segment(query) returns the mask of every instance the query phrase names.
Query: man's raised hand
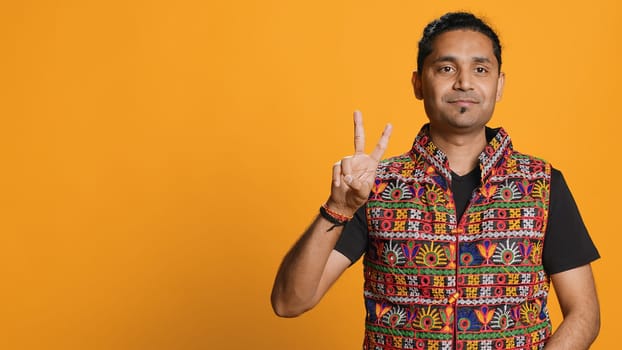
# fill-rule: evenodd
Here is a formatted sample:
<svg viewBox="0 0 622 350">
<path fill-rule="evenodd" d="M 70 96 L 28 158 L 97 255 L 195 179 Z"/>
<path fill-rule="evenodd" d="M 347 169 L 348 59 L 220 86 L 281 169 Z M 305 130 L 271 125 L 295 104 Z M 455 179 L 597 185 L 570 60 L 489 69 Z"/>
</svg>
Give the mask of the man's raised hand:
<svg viewBox="0 0 622 350">
<path fill-rule="evenodd" d="M 369 155 L 365 153 L 365 136 L 363 124 L 362 115 L 360 111 L 354 111 L 354 145 L 355 151 L 353 155 L 344 158 L 333 166 L 333 173 L 330 199 L 326 202 L 328 207 L 340 213 L 350 216 L 367 201 L 374 182 L 376 169 L 387 147 L 392 128 L 391 124 L 387 124 L 375 148 Z"/>
</svg>

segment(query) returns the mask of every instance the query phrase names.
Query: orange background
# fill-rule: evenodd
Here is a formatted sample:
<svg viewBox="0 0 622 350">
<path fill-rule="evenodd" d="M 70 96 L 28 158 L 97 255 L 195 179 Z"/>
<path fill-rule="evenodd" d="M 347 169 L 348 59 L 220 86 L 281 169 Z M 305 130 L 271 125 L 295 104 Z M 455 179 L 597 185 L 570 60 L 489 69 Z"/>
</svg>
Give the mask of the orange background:
<svg viewBox="0 0 622 350">
<path fill-rule="evenodd" d="M 409 80 L 416 61 L 416 45 L 425 24 L 448 10 L 465 9 L 486 17 L 499 32 L 504 46 L 505 93 L 490 126 L 504 125 L 518 150 L 548 159 L 564 172 L 602 257 L 594 266 L 602 307 L 602 331 L 593 349 L 617 348 L 621 311 L 616 284 L 622 264 L 617 257 L 622 239 L 617 228 L 621 191 L 614 178 L 620 170 L 620 88 L 622 73 L 620 5 L 615 1 L 524 1 L 519 5 L 498 1 L 248 1 L 25 1 L 4 2 L 0 11 L 0 116 L 1 193 L 0 242 L 0 349 L 358 349 L 363 331 L 362 277 L 360 263 L 347 272 L 316 309 L 294 320 L 274 317 L 268 302 L 273 277 L 283 255 L 310 221 L 328 194 L 332 163 L 352 151 L 351 110 L 363 110 L 370 150 L 385 123 L 392 122 L 395 130 L 386 155 L 406 152 L 425 117 L 421 103 L 413 98 Z M 560 311 L 553 309 L 554 322 L 559 325 Z"/>
</svg>

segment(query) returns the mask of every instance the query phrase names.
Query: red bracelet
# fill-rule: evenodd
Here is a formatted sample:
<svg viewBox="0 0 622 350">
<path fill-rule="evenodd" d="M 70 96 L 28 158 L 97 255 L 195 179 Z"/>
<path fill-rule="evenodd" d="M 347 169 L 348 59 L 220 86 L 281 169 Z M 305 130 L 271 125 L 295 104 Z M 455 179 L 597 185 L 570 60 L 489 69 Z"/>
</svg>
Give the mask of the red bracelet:
<svg viewBox="0 0 622 350">
<path fill-rule="evenodd" d="M 327 205 L 323 204 L 319 210 L 321 216 L 328 221 L 333 224 L 327 231 L 332 231 L 335 227 L 344 226 L 347 222 L 351 220 L 352 218 L 336 212 L 332 210 L 328 209 Z"/>
<path fill-rule="evenodd" d="M 349 221 L 354 217 L 352 216 L 347 216 L 345 215 L 329 209 L 326 203 L 325 202 L 322 206 L 322 207 L 326 212 L 328 215 L 334 219 L 339 222 L 343 222 L 344 224 Z"/>
</svg>

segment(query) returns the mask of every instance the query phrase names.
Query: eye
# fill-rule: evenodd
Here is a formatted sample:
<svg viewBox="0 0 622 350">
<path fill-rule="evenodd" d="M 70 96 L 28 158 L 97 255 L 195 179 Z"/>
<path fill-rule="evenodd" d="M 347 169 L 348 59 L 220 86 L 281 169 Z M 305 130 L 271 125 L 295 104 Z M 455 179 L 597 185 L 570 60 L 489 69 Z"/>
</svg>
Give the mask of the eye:
<svg viewBox="0 0 622 350">
<path fill-rule="evenodd" d="M 444 73 L 450 73 L 454 71 L 454 68 L 451 66 L 443 66 L 439 68 L 439 72 Z"/>
<path fill-rule="evenodd" d="M 475 70 L 475 72 L 479 74 L 483 74 L 488 72 L 488 69 L 484 67 L 476 67 Z"/>
</svg>

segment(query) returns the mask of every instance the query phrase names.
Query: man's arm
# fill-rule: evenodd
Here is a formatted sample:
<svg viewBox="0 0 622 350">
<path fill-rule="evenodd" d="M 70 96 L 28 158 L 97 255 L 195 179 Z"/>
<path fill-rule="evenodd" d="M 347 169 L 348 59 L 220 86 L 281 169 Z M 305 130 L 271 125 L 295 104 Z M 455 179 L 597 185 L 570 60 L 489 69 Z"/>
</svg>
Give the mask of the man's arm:
<svg viewBox="0 0 622 350">
<path fill-rule="evenodd" d="M 347 268 L 351 262 L 347 257 L 333 249 L 342 231 L 342 226 L 328 231 L 333 224 L 318 216 L 299 240 L 284 258 L 276 277 L 271 296 L 272 307 L 277 315 L 283 317 L 295 317 L 314 307 L 330 287 Z"/>
<path fill-rule="evenodd" d="M 588 264 L 570 270 L 551 275 L 551 277 L 564 318 L 559 327 L 546 344 L 545 350 L 579 350 L 588 349 L 598 334 L 600 327 L 600 317 L 599 304 L 591 268 Z"/>
<path fill-rule="evenodd" d="M 276 314 L 283 317 L 295 317 L 315 306 L 330 287 L 352 262 L 346 257 L 333 249 L 342 231 L 343 226 L 335 226 L 322 216 L 317 216 L 313 223 L 286 255 L 279 268 L 271 294 L 271 303 Z M 361 113 L 357 111 L 354 115 L 354 139 L 355 151 L 354 155 L 343 159 L 333 166 L 331 193 L 326 205 L 331 211 L 352 217 L 358 208 L 365 204 L 374 182 L 376 169 L 387 145 L 392 126 L 388 124 L 375 148 L 370 155 L 364 154 L 365 140 Z"/>
</svg>

